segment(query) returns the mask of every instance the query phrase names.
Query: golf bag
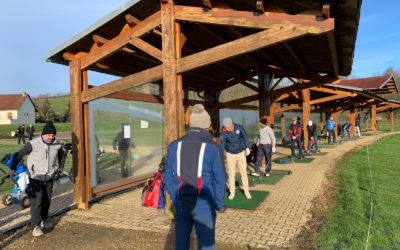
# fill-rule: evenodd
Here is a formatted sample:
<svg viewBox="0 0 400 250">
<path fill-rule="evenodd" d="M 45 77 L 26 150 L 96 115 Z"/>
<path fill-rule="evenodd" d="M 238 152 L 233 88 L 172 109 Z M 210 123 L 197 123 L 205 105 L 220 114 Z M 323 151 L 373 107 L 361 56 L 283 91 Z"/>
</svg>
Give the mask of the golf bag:
<svg viewBox="0 0 400 250">
<path fill-rule="evenodd" d="M 164 168 L 165 162 L 165 155 L 160 162 L 158 171 L 155 174 L 152 180 L 148 180 L 145 185 L 142 192 L 142 205 L 144 206 L 162 209 L 165 207 L 165 199 L 164 186 L 162 173 Z"/>
</svg>

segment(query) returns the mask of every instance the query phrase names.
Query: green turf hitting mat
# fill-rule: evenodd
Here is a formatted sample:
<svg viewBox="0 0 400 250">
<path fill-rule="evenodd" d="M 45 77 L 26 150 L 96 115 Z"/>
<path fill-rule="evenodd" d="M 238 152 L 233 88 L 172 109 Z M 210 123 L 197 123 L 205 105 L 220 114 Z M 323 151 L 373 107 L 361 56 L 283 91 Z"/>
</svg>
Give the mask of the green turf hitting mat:
<svg viewBox="0 0 400 250">
<path fill-rule="evenodd" d="M 250 193 L 252 197 L 252 199 L 246 199 L 242 190 L 236 190 L 234 199 L 229 201 L 228 197 L 228 193 L 227 192 L 225 193 L 224 202 L 224 206 L 228 208 L 244 209 L 249 210 L 255 210 L 266 198 L 269 194 L 269 192 L 263 191 L 250 190 Z"/>
<path fill-rule="evenodd" d="M 305 158 L 301 159 L 297 158 L 292 159 L 289 157 L 279 157 L 275 159 L 272 161 L 278 164 L 283 164 L 300 163 L 308 163 L 312 162 L 315 158 Z"/>
<path fill-rule="evenodd" d="M 267 177 L 262 174 L 260 177 L 256 177 L 254 176 L 248 175 L 249 185 L 251 187 L 253 187 L 257 185 L 258 184 L 263 184 L 274 185 L 279 182 L 282 178 L 286 176 L 286 174 L 282 173 L 271 173 L 270 176 Z M 241 177 L 240 173 L 236 173 L 235 178 L 235 182 L 236 186 L 241 186 Z"/>
</svg>

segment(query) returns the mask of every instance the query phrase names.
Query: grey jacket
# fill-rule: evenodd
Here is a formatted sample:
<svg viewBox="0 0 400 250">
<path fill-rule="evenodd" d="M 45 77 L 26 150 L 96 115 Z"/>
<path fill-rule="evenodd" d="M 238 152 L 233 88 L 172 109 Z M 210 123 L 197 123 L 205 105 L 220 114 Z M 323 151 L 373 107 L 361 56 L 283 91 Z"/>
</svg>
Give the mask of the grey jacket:
<svg viewBox="0 0 400 250">
<path fill-rule="evenodd" d="M 259 143 L 262 144 L 272 144 L 272 147 L 275 147 L 276 145 L 276 139 L 273 130 L 268 126 L 267 126 L 263 128 L 260 128 L 260 134 Z"/>
<path fill-rule="evenodd" d="M 42 181 L 47 181 L 52 180 L 56 173 L 62 170 L 64 166 L 66 155 L 63 151 L 61 143 L 57 140 L 50 144 L 46 143 L 42 138 L 42 136 L 38 136 L 40 137 L 35 138 L 27 143 L 25 145 L 16 155 L 12 164 L 11 169 L 17 166 L 18 162 L 22 160 L 25 155 L 28 155 L 27 162 L 27 166 L 29 173 L 30 178 Z"/>
</svg>

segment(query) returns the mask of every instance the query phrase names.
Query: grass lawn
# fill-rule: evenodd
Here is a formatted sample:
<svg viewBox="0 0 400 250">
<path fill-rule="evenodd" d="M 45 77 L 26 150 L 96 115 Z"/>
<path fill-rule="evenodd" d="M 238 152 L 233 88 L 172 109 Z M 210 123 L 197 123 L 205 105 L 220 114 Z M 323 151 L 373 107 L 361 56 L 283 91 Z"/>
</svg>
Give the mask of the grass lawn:
<svg viewBox="0 0 400 250">
<path fill-rule="evenodd" d="M 50 97 L 48 98 L 51 105 L 51 106 L 55 112 L 59 112 L 61 113 L 65 111 L 67 106 L 69 103 L 70 97 L 68 96 L 61 96 L 59 97 Z M 44 98 L 35 98 L 34 100 L 40 107 L 41 103 L 46 99 Z"/>
<path fill-rule="evenodd" d="M 369 223 L 370 211 L 370 192 L 367 190 L 373 190 L 373 207 L 371 228 L 368 249 L 400 249 L 400 194 L 399 190 L 400 176 L 400 170 L 399 166 L 400 156 L 400 135 L 395 135 L 385 138 L 368 147 L 373 184 L 372 184 L 369 176 L 367 151 L 366 147 L 354 153 L 347 155 L 338 163 L 338 185 L 333 206 L 323 215 L 323 226 L 316 236 L 319 249 L 365 249 Z"/>
<path fill-rule="evenodd" d="M 0 139 L 5 138 L 11 138 L 11 131 L 15 131 L 17 129 L 18 125 L 0 125 Z M 71 131 L 71 127 L 70 123 L 54 123 L 57 129 L 57 132 L 67 132 Z M 45 123 L 37 123 L 33 125 L 35 129 L 36 133 L 35 131 L 36 134 L 41 132 Z M 25 124 L 25 128 L 26 127 L 30 125 Z M 17 138 L 14 139 L 17 140 Z"/>
</svg>

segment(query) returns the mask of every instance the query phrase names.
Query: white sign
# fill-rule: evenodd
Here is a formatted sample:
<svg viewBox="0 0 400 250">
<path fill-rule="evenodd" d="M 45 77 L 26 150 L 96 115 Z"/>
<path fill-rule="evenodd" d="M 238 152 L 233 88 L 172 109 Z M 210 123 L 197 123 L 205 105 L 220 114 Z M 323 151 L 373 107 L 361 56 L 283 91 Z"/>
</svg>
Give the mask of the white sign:
<svg viewBox="0 0 400 250">
<path fill-rule="evenodd" d="M 148 128 L 149 126 L 148 121 L 141 120 L 141 128 Z"/>
<path fill-rule="evenodd" d="M 124 139 L 131 138 L 131 134 L 130 133 L 131 131 L 130 127 L 132 126 L 128 125 L 124 125 Z"/>
</svg>

